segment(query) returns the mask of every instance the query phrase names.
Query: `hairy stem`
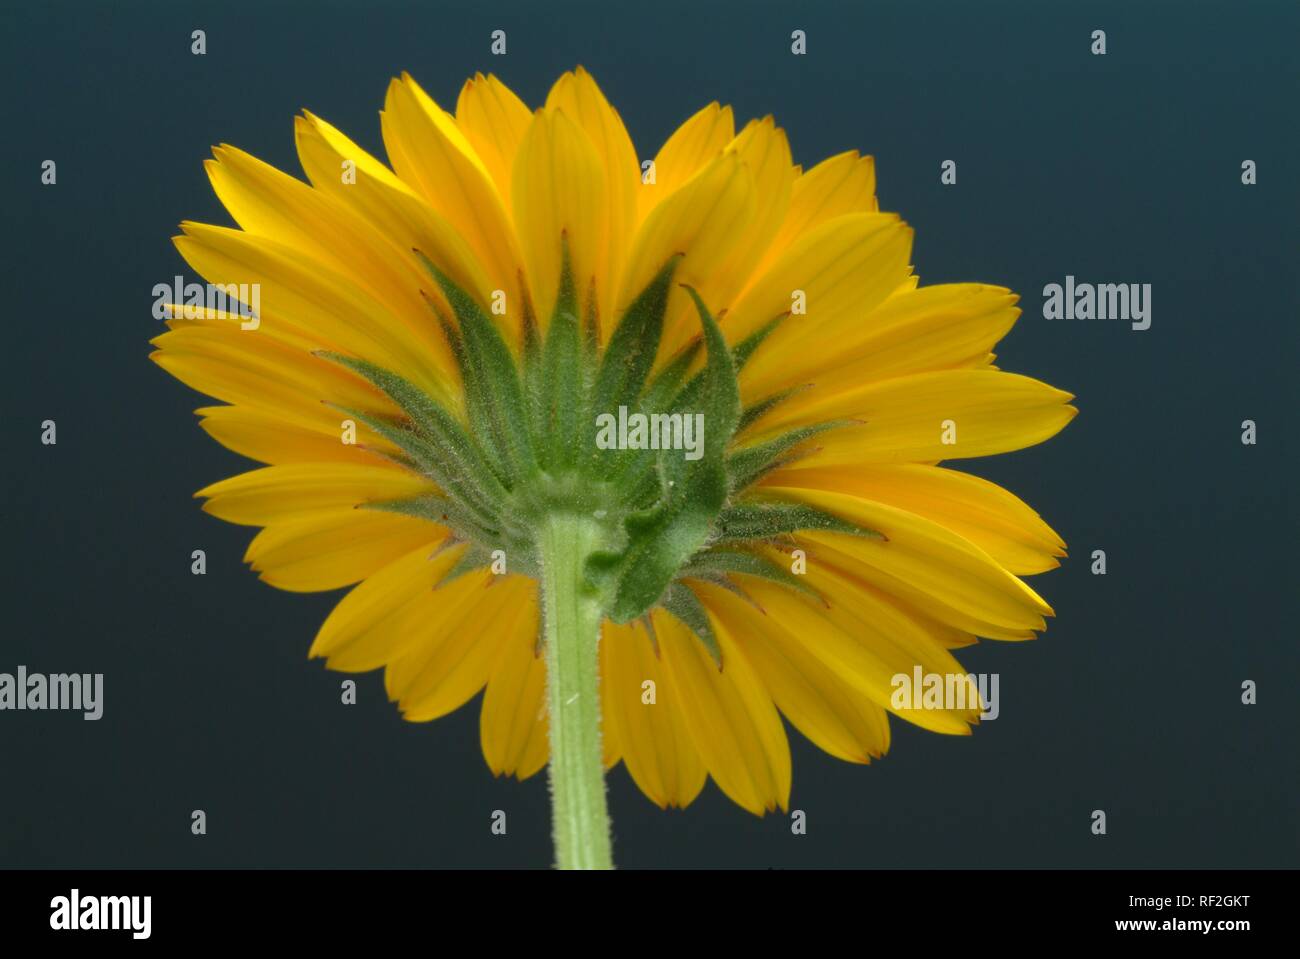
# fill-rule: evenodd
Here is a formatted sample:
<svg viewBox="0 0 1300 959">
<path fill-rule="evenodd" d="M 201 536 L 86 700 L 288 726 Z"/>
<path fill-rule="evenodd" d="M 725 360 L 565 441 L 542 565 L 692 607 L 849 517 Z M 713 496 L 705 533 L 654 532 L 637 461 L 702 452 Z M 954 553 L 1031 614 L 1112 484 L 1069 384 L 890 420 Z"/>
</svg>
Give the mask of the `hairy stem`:
<svg viewBox="0 0 1300 959">
<path fill-rule="evenodd" d="M 601 712 L 598 685 L 598 646 L 602 613 L 595 597 L 583 585 L 583 563 L 598 543 L 599 527 L 589 518 L 573 514 L 557 514 L 545 520 L 538 543 L 542 569 L 542 598 L 550 745 L 550 775 L 556 867 L 563 869 L 612 869 L 610 830 L 606 801 L 600 725 Z"/>
</svg>

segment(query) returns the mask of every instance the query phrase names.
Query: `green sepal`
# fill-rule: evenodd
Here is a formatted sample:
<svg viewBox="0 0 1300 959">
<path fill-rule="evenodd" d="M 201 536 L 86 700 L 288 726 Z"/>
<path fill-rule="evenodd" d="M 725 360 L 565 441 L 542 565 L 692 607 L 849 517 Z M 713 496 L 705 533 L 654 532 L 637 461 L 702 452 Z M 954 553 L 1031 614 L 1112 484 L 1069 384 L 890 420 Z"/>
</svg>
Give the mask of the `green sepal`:
<svg viewBox="0 0 1300 959">
<path fill-rule="evenodd" d="M 636 504 L 645 505 L 647 495 L 652 495 L 660 488 L 656 476 L 658 456 L 655 450 L 628 450 L 613 469 L 611 482 L 630 491 L 622 499 L 623 505 Z M 668 409 L 695 358 L 703 346 L 702 340 L 697 338 L 685 348 L 652 379 L 639 400 L 638 411 L 648 415 Z M 596 450 L 597 457 L 605 456 L 607 464 L 612 451 Z"/>
<path fill-rule="evenodd" d="M 520 338 L 520 351 L 525 371 L 529 368 L 531 363 L 540 353 L 541 343 L 539 330 L 534 306 L 528 294 L 526 283 L 522 269 L 518 273 L 518 285 L 522 292 L 523 301 L 521 311 Z"/>
<path fill-rule="evenodd" d="M 588 437 L 595 435 L 588 431 L 594 430 L 594 397 L 601 356 L 600 329 L 595 278 L 593 277 L 589 286 L 587 306 L 582 328 L 582 361 L 579 368 L 580 403 L 576 423 L 576 432 L 570 462 L 580 468 L 584 466 L 589 447 L 594 449 L 594 441 L 588 442 Z"/>
<path fill-rule="evenodd" d="M 637 620 L 644 626 L 652 648 L 656 658 L 662 658 L 661 648 L 653 618 L 651 614 L 648 612 Z"/>
<path fill-rule="evenodd" d="M 581 410 L 585 402 L 582 332 L 577 314 L 578 306 L 566 239 L 562 237 L 562 261 L 557 300 L 546 335 L 541 357 L 541 371 L 532 401 L 534 429 L 538 440 L 538 459 L 544 469 L 555 470 L 572 464 L 581 445 L 580 431 L 585 430 Z"/>
<path fill-rule="evenodd" d="M 634 406 L 654 364 L 663 330 L 664 317 L 669 300 L 671 279 L 681 258 L 674 254 L 629 306 L 611 336 L 597 374 L 593 394 L 593 411 L 616 413 L 619 405 Z"/>
<path fill-rule="evenodd" d="M 738 370 L 742 368 L 762 343 L 790 314 L 786 312 L 761 326 L 733 348 L 733 360 Z"/>
<path fill-rule="evenodd" d="M 730 349 L 732 364 L 737 375 L 760 344 L 780 323 L 789 314 L 784 314 L 765 324 L 740 343 Z M 688 406 L 698 402 L 704 383 L 705 371 L 701 370 L 680 388 L 674 401 L 674 406 Z M 735 424 L 733 432 L 738 432 L 746 427 L 753 420 L 767 411 L 768 407 L 748 416 L 750 408 L 742 411 Z M 697 306 L 702 306 L 693 290 L 689 287 L 685 287 L 697 301 Z"/>
<path fill-rule="evenodd" d="M 730 487 L 733 493 L 742 491 L 771 471 L 795 461 L 802 455 L 795 449 L 806 441 L 826 431 L 848 425 L 853 425 L 851 421 L 830 421 L 793 429 L 772 439 L 737 449 L 727 458 Z"/>
<path fill-rule="evenodd" d="M 612 568 L 597 554 L 589 564 L 590 575 L 595 578 L 602 572 L 614 572 L 617 576 L 608 606 L 609 615 L 617 622 L 627 622 L 642 614 L 656 603 L 681 566 L 709 537 L 713 518 L 726 498 L 725 476 L 716 468 L 699 476 L 693 488 L 645 513 L 631 516 L 625 524 L 629 543 Z"/>
<path fill-rule="evenodd" d="M 614 580 L 607 609 L 614 621 L 629 622 L 658 602 L 680 568 L 709 538 L 714 518 L 726 502 L 728 487 L 723 456 L 739 413 L 739 393 L 732 356 L 719 327 L 696 292 L 688 287 L 700 317 L 708 359 L 699 379 L 705 427 L 701 459 L 687 462 L 682 451 L 661 450 L 658 465 L 662 496 L 652 508 L 628 517 L 624 524 L 628 544 L 616 564 L 601 556 L 588 566 L 590 577 Z M 691 413 L 676 405 L 674 412 Z"/>
<path fill-rule="evenodd" d="M 684 287 L 694 301 L 701 320 L 707 353 L 707 363 L 701 375 L 703 412 L 705 416 L 705 438 L 701 463 L 713 461 L 720 463 L 730 442 L 740 415 L 740 400 L 736 366 L 721 329 L 694 288 Z"/>
<path fill-rule="evenodd" d="M 533 304 L 525 291 L 524 297 L 520 335 L 521 383 L 527 407 L 532 415 L 531 426 L 535 438 L 541 435 L 541 411 L 544 405 L 543 395 L 543 344 Z M 544 445 L 537 450 L 538 463 L 544 466 L 546 452 Z M 526 284 L 520 271 L 520 287 L 526 291 Z"/>
<path fill-rule="evenodd" d="M 865 528 L 807 504 L 777 501 L 763 502 L 742 502 L 729 505 L 718 514 L 716 542 L 751 540 L 768 540 L 788 534 L 803 531 L 819 531 L 841 533 L 878 539 L 884 538 L 879 532 Z"/>
<path fill-rule="evenodd" d="M 673 583 L 667 589 L 660 604 L 664 610 L 675 617 L 690 629 L 706 648 L 718 669 L 722 670 L 722 659 L 720 646 L 707 612 L 693 591 L 682 583 Z"/>
<path fill-rule="evenodd" d="M 594 387 L 595 372 L 599 369 L 600 354 L 600 325 L 595 277 L 593 276 L 588 289 L 587 309 L 584 315 L 583 336 L 585 371 L 591 382 L 589 386 Z"/>
<path fill-rule="evenodd" d="M 640 405 L 644 412 L 654 412 L 668 406 L 678 391 L 688 371 L 704 345 L 702 339 L 696 338 L 684 348 L 651 380 L 642 397 Z"/>
<path fill-rule="evenodd" d="M 474 518 L 466 508 L 456 501 L 447 497 L 434 494 L 360 504 L 357 508 L 372 509 L 422 519 L 451 529 L 454 534 L 477 536 L 479 542 L 491 542 L 499 540 L 502 534 L 499 529 L 483 525 Z"/>
<path fill-rule="evenodd" d="M 766 557 L 742 548 L 712 548 L 698 553 L 683 567 L 679 574 L 678 579 L 694 578 L 715 581 L 729 586 L 733 585 L 729 578 L 733 574 L 743 574 L 768 580 L 822 600 L 821 594 L 809 585 L 803 577 L 798 576 Z"/>
<path fill-rule="evenodd" d="M 460 374 L 468 421 L 473 424 L 482 424 L 483 428 L 479 434 L 482 439 L 481 449 L 484 460 L 503 488 L 512 484 L 505 446 L 491 409 L 492 399 L 490 392 L 483 389 L 470 389 L 475 377 L 460 329 L 433 299 L 421 291 L 426 303 L 435 314 Z"/>
<path fill-rule="evenodd" d="M 417 249 L 417 254 L 425 268 L 437 282 L 456 316 L 459 327 L 464 388 L 472 410 L 486 415 L 486 427 L 502 455 L 510 485 L 530 472 L 536 462 L 528 422 L 528 413 L 514 357 L 497 327 L 475 300 L 456 284 Z"/>
<path fill-rule="evenodd" d="M 358 419 L 412 457 L 419 466 L 451 493 L 462 495 L 482 510 L 486 517 L 496 519 L 496 505 L 506 492 L 478 446 L 453 415 L 422 391 L 399 375 L 366 361 L 320 350 L 316 355 L 342 366 L 361 376 L 394 402 L 411 421 L 414 431 L 375 414 L 349 409 L 343 411 Z"/>
<path fill-rule="evenodd" d="M 439 583 L 439 588 L 466 574 L 488 567 L 492 563 L 491 549 L 484 545 L 474 542 L 470 542 L 464 553 L 443 576 Z"/>
<path fill-rule="evenodd" d="M 793 396 L 807 389 L 809 385 L 805 384 L 787 389 L 767 397 L 744 408 L 737 426 L 737 433 L 742 432 L 781 403 Z"/>
</svg>

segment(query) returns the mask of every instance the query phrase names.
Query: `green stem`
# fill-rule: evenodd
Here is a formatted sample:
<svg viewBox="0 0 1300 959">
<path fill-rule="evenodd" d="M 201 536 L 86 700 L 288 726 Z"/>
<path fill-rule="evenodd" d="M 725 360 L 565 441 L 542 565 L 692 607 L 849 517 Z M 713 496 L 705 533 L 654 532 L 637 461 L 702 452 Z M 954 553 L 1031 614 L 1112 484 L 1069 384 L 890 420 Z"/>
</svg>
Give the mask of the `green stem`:
<svg viewBox="0 0 1300 959">
<path fill-rule="evenodd" d="M 600 725 L 601 712 L 598 685 L 598 645 L 602 612 L 594 596 L 583 585 L 583 563 L 599 542 L 599 525 L 580 515 L 558 514 L 545 521 L 538 543 L 542 562 L 542 592 L 550 745 L 550 776 L 553 811 L 553 833 L 557 868 L 566 869 L 612 869 L 610 832 L 606 801 Z"/>
</svg>

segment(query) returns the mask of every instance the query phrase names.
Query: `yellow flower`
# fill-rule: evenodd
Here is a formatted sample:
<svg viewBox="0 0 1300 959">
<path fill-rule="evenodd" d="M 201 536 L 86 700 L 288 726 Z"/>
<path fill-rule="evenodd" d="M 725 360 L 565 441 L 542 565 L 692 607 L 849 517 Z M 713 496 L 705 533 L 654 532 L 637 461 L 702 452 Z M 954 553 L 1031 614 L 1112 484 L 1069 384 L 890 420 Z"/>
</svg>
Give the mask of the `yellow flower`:
<svg viewBox="0 0 1300 959">
<path fill-rule="evenodd" d="M 260 294 L 255 323 L 230 310 L 176 306 L 151 358 L 177 378 L 226 404 L 199 409 L 202 427 L 224 446 L 266 465 L 201 490 L 208 513 L 259 528 L 245 558 L 268 584 L 297 592 L 353 587 L 324 622 L 310 651 L 335 670 L 385 670 L 386 689 L 408 720 L 428 721 L 460 707 L 482 690 L 481 747 L 493 772 L 528 778 L 555 756 L 557 838 L 605 815 L 598 765 L 623 763 L 644 794 L 662 807 L 690 804 L 708 778 L 751 813 L 788 807 L 792 765 L 781 715 L 830 755 L 861 764 L 889 749 L 888 713 L 937 732 L 967 734 L 982 709 L 978 697 L 925 708 L 895 702 L 895 676 L 965 674 L 952 651 L 977 639 L 1032 639 L 1052 610 L 1020 577 L 1056 567 L 1065 545 L 1034 511 L 1007 490 L 937 462 L 990 455 L 1046 441 L 1074 416 L 1069 394 L 993 366 L 992 349 L 1020 314 L 1008 289 L 976 284 L 919 285 L 910 268 L 912 230 L 895 215 L 878 212 L 872 158 L 843 152 L 803 172 L 771 117 L 734 131 L 732 109 L 713 103 L 691 116 L 644 165 L 617 114 L 582 68 L 561 77 L 535 113 L 494 76 L 466 81 L 451 115 L 406 75 L 390 84 L 381 117 L 388 166 L 311 113 L 296 119 L 296 147 L 310 186 L 226 145 L 205 165 L 215 190 L 240 229 L 185 222 L 175 244 L 188 264 L 211 284 L 255 284 Z M 639 412 L 666 432 L 656 452 L 626 424 Z M 568 864 L 607 864 L 600 848 Z"/>
</svg>

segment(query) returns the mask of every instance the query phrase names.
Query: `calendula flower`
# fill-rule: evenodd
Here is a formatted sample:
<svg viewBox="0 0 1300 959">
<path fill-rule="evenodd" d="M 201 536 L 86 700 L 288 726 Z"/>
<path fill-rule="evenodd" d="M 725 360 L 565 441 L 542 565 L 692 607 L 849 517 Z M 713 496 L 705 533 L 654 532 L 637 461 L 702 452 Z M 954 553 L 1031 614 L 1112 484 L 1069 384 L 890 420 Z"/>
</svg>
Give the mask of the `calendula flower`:
<svg viewBox="0 0 1300 959">
<path fill-rule="evenodd" d="M 1049 439 L 1075 415 L 1068 394 L 993 366 L 993 347 L 1019 316 L 1010 291 L 974 283 L 920 287 L 909 266 L 912 230 L 877 206 L 872 159 L 849 151 L 802 171 L 770 117 L 734 130 L 732 110 L 713 103 L 693 115 L 642 165 L 620 118 L 583 69 L 561 77 L 535 112 L 492 76 L 468 80 L 451 115 L 406 75 L 390 84 L 381 118 L 388 166 L 313 114 L 295 119 L 304 183 L 225 145 L 206 164 L 214 189 L 240 228 L 184 223 L 175 244 L 189 265 L 211 283 L 259 290 L 258 314 L 175 303 L 152 358 L 175 377 L 226 404 L 198 409 L 203 428 L 224 446 L 266 465 L 204 488 L 205 510 L 227 521 L 259 527 L 245 558 L 270 585 L 295 592 L 351 588 L 323 624 L 310 650 L 337 671 L 385 670 L 386 690 L 408 720 L 427 721 L 459 708 L 482 690 L 481 747 L 493 772 L 527 778 L 550 762 L 558 864 L 605 867 L 611 860 L 603 771 L 621 762 L 649 799 L 664 807 L 690 804 L 708 778 L 751 813 L 788 807 L 791 760 L 782 716 L 830 755 L 861 764 L 889 749 L 888 713 L 940 733 L 967 734 L 982 709 L 977 693 L 927 704 L 897 699 L 897 676 L 965 676 L 952 651 L 977 639 L 1032 639 L 1052 610 L 1020 577 L 1056 567 L 1065 545 L 1034 511 L 1005 489 L 937 462 L 1002 453 Z"/>
</svg>

